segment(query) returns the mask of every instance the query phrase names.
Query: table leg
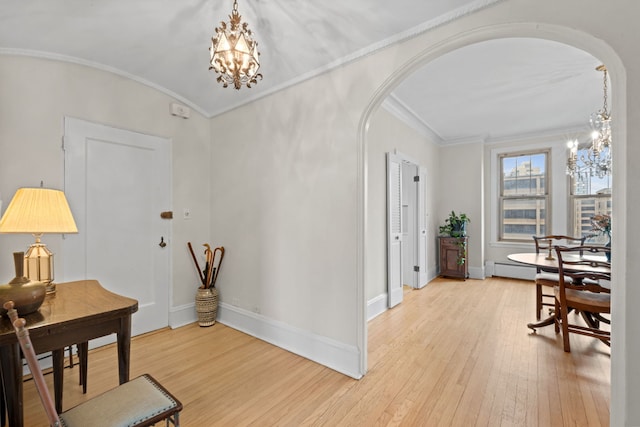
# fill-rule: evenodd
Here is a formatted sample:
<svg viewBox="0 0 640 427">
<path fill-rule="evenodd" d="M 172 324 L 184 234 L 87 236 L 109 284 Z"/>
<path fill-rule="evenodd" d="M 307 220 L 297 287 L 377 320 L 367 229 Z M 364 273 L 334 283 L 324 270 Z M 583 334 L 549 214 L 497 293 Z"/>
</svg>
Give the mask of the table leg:
<svg viewBox="0 0 640 427">
<path fill-rule="evenodd" d="M 87 390 L 87 381 L 88 359 L 88 341 L 77 344 L 78 352 L 79 354 L 80 380 L 83 390 L 83 394 L 86 394 Z"/>
<path fill-rule="evenodd" d="M 541 321 L 527 324 L 527 327 L 535 332 L 537 328 L 539 328 L 552 325 L 555 323 L 555 314 L 553 314 L 553 315 Z"/>
<path fill-rule="evenodd" d="M 58 414 L 62 412 L 63 384 L 64 358 L 64 348 L 60 349 L 54 350 L 53 349 L 52 354 L 53 374 L 54 378 L 54 393 L 55 407 Z"/>
<path fill-rule="evenodd" d="M 600 319 L 607 321 L 597 313 L 582 312 L 580 313 L 585 322 L 586 322 L 587 326 L 593 329 L 600 329 Z M 605 345 L 610 346 L 610 340 L 608 339 L 595 337 L 602 341 Z"/>
<path fill-rule="evenodd" d="M 119 377 L 120 385 L 129 381 L 130 361 L 131 324 L 131 315 L 120 318 L 120 329 L 117 334 L 118 357 L 119 373 Z"/>
<path fill-rule="evenodd" d="M 0 368 L 2 371 L 2 375 L 4 390 L 4 394 L 8 418 L 8 423 L 10 427 L 22 427 L 24 423 L 23 412 L 23 395 L 22 372 L 22 366 L 19 347 L 17 342 L 13 344 L 0 346 Z"/>
<path fill-rule="evenodd" d="M 4 381 L 2 378 L 2 371 L 0 368 L 0 426 L 5 427 L 6 423 L 6 410 L 4 386 Z"/>
</svg>

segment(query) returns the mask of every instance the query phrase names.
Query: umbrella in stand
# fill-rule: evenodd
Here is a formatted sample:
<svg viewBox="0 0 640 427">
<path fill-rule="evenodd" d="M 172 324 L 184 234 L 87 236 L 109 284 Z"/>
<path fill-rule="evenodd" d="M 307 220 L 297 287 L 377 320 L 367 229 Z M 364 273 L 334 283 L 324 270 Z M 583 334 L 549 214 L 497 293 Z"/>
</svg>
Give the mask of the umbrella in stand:
<svg viewBox="0 0 640 427">
<path fill-rule="evenodd" d="M 199 265 L 196 257 L 192 247 L 191 242 L 188 242 L 187 244 L 193 260 L 197 269 L 200 280 L 203 287 L 206 285 L 205 282 L 205 277 L 204 277 Z"/>
<path fill-rule="evenodd" d="M 205 290 L 211 286 L 214 271 L 213 270 L 213 253 L 209 244 L 205 242 L 204 246 L 206 247 L 205 252 L 206 259 L 205 276 L 206 276 L 204 284 Z"/>
<path fill-rule="evenodd" d="M 213 274 L 212 282 L 209 286 L 214 287 L 217 280 L 217 277 L 219 273 L 222 261 L 224 257 L 225 250 L 223 246 L 214 249 L 213 254 L 213 256 L 212 265 L 216 265 L 213 268 L 214 273 Z M 218 252 L 220 254 L 218 259 L 216 256 Z M 217 265 L 215 262 L 217 258 Z"/>
</svg>

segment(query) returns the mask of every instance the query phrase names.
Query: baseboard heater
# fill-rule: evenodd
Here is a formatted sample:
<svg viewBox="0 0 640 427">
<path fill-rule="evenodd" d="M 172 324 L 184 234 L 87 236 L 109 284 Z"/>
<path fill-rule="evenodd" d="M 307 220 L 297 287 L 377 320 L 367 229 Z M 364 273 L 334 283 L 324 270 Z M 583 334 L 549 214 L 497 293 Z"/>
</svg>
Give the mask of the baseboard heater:
<svg viewBox="0 0 640 427">
<path fill-rule="evenodd" d="M 505 262 L 494 262 L 493 276 L 503 277 L 527 280 L 534 280 L 535 278 L 536 271 L 535 267 L 528 266 L 517 264 Z"/>
</svg>

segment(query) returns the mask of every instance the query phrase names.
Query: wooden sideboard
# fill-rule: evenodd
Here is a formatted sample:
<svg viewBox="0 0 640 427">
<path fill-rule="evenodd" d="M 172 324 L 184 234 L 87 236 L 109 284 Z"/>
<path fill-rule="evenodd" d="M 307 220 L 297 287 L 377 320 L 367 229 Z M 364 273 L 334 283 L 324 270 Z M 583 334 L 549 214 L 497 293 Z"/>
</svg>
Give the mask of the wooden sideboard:
<svg viewBox="0 0 640 427">
<path fill-rule="evenodd" d="M 440 265 L 440 275 L 443 276 L 464 279 L 468 278 L 468 263 L 465 256 L 463 262 L 458 262 L 462 255 L 463 248 L 467 249 L 468 237 L 439 237 Z"/>
</svg>

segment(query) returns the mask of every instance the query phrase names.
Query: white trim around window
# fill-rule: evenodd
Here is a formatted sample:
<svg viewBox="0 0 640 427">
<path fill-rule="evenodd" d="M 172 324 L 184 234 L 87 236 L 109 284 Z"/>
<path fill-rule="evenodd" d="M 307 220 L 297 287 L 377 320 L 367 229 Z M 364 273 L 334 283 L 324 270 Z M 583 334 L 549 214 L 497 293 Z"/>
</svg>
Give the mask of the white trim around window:
<svg viewBox="0 0 640 427">
<path fill-rule="evenodd" d="M 568 230 L 568 215 L 569 183 L 566 174 L 566 160 L 567 156 L 566 139 L 561 136 L 556 137 L 544 137 L 538 142 L 517 143 L 509 144 L 501 143 L 490 150 L 490 198 L 489 202 L 490 208 L 490 246 L 494 247 L 517 248 L 529 245 L 522 242 L 505 242 L 499 241 L 499 228 L 500 214 L 499 210 L 500 192 L 500 155 L 507 153 L 514 153 L 533 150 L 550 150 L 549 167 L 550 180 L 548 184 L 550 193 L 551 221 L 552 230 L 546 230 L 550 234 L 566 234 Z"/>
</svg>

